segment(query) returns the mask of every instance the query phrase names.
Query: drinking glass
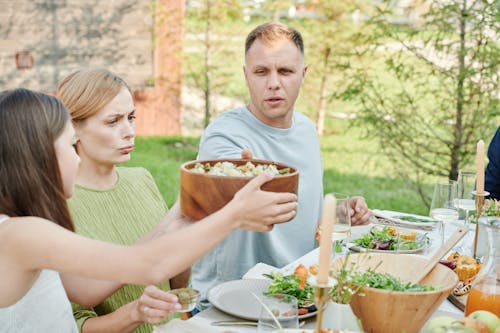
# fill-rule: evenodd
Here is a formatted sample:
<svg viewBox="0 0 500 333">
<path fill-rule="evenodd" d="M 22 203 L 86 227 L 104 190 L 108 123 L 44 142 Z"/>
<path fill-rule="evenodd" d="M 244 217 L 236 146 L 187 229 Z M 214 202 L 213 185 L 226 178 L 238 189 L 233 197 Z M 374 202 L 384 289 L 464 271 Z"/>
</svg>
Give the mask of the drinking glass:
<svg viewBox="0 0 500 333">
<path fill-rule="evenodd" d="M 278 295 L 264 296 L 260 297 L 262 304 L 260 314 L 258 320 L 257 332 L 261 333 L 266 332 L 275 332 L 282 328 L 299 328 L 298 319 L 298 311 L 297 300 L 294 296 L 283 294 L 276 294 Z M 279 325 L 278 327 L 277 321 Z"/>
<path fill-rule="evenodd" d="M 333 226 L 332 238 L 333 244 L 333 255 L 335 258 L 335 253 L 337 253 L 337 245 L 339 245 L 340 251 L 343 255 L 345 251 L 345 241 L 351 234 L 351 209 L 349 200 L 350 200 L 349 196 L 339 193 L 332 193 L 336 199 L 336 221 Z"/>
<path fill-rule="evenodd" d="M 457 181 L 449 180 L 446 182 L 437 182 L 435 185 L 433 197 L 430 209 L 430 216 L 434 219 L 440 221 L 441 237 L 441 244 L 444 244 L 445 225 L 449 222 L 458 220 L 458 210 L 455 203 L 458 198 L 458 186 Z"/>
<path fill-rule="evenodd" d="M 475 183 L 476 173 L 471 171 L 460 171 L 458 177 L 458 197 L 456 201 L 456 207 L 464 211 L 465 213 L 465 226 L 468 227 L 470 222 L 469 212 L 476 210 L 475 200 L 474 197 L 473 192 L 475 188 Z"/>
<path fill-rule="evenodd" d="M 197 290 L 189 288 L 180 288 L 178 289 L 173 289 L 168 291 L 168 292 L 177 296 L 179 304 L 181 304 L 181 309 L 175 311 L 177 312 L 191 312 L 197 306 L 199 299 L 200 292 Z"/>
</svg>

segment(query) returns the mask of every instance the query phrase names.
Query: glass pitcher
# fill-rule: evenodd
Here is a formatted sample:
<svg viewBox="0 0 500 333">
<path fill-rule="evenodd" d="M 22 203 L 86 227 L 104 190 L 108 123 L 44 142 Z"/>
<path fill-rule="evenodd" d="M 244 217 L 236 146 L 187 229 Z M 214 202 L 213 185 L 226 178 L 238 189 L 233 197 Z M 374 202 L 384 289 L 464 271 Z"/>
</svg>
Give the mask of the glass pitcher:
<svg viewBox="0 0 500 333">
<path fill-rule="evenodd" d="M 465 312 L 466 316 L 477 310 L 487 310 L 500 316 L 500 228 L 500 217 L 483 217 L 479 219 L 480 227 L 486 229 L 489 248 L 484 261 L 484 264 L 474 282 L 471 290 L 468 296 Z"/>
</svg>

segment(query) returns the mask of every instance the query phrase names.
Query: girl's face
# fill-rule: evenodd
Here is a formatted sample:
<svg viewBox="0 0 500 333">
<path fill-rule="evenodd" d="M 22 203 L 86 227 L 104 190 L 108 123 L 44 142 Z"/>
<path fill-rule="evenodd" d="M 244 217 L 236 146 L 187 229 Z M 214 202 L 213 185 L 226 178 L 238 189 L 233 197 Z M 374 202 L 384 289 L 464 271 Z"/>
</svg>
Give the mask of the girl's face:
<svg viewBox="0 0 500 333">
<path fill-rule="evenodd" d="M 76 129 L 78 140 L 77 147 L 79 155 L 86 164 L 89 163 L 99 166 L 113 166 L 117 164 L 125 163 L 130 160 L 130 155 L 134 147 L 135 129 L 135 109 L 132 97 L 128 89 L 122 87 L 122 90 L 99 112 L 76 125 Z"/>
<path fill-rule="evenodd" d="M 63 188 L 66 198 L 70 198 L 72 196 L 78 168 L 80 162 L 80 158 L 76 152 L 75 147 L 76 142 L 75 131 L 71 122 L 69 120 L 62 134 L 56 139 L 54 144 L 60 172 L 63 184 Z"/>
</svg>

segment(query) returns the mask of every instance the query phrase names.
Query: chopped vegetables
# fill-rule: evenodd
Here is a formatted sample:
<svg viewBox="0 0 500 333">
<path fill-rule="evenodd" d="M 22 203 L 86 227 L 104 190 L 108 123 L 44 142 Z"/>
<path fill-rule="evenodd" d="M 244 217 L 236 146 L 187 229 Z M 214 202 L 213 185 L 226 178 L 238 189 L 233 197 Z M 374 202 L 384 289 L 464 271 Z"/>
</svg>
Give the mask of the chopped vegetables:
<svg viewBox="0 0 500 333">
<path fill-rule="evenodd" d="M 306 284 L 308 275 L 308 271 L 304 265 L 303 264 L 299 264 L 296 268 L 293 274 L 299 278 L 299 287 L 300 289 L 304 289 Z"/>
<path fill-rule="evenodd" d="M 269 173 L 276 176 L 282 175 L 286 175 L 290 174 L 290 168 L 284 168 L 280 169 L 274 164 L 259 164 L 255 165 L 251 162 L 246 162 L 248 163 L 239 166 L 231 162 L 226 161 L 222 162 L 218 162 L 212 166 L 208 163 L 202 164 L 197 162 L 194 167 L 190 171 L 197 173 L 214 175 L 221 176 L 244 177 L 253 177 L 265 172 Z"/>
</svg>

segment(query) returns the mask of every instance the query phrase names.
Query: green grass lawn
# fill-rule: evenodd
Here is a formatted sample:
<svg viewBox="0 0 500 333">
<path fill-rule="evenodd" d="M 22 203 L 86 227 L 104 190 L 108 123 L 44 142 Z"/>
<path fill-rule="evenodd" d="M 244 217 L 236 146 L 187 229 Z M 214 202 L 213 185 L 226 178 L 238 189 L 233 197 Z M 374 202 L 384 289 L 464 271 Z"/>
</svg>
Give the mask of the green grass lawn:
<svg viewBox="0 0 500 333">
<path fill-rule="evenodd" d="M 324 176 L 324 186 L 325 192 L 340 192 L 352 195 L 364 195 L 371 208 L 388 209 L 427 215 L 428 211 L 417 193 L 406 183 L 392 174 L 393 166 L 379 153 L 374 140 L 360 139 L 361 131 L 357 128 L 349 126 L 348 121 L 335 119 L 331 123 L 332 133 L 324 136 L 320 140 L 323 154 Z M 154 137 L 150 138 L 140 137 L 136 141 L 136 146 L 132 159 L 127 165 L 132 166 L 142 166 L 148 169 L 153 175 L 168 205 L 171 206 L 177 198 L 179 187 L 179 167 L 182 163 L 196 158 L 199 139 L 186 137 Z M 432 188 L 429 184 L 426 192 L 431 195 Z"/>
</svg>

